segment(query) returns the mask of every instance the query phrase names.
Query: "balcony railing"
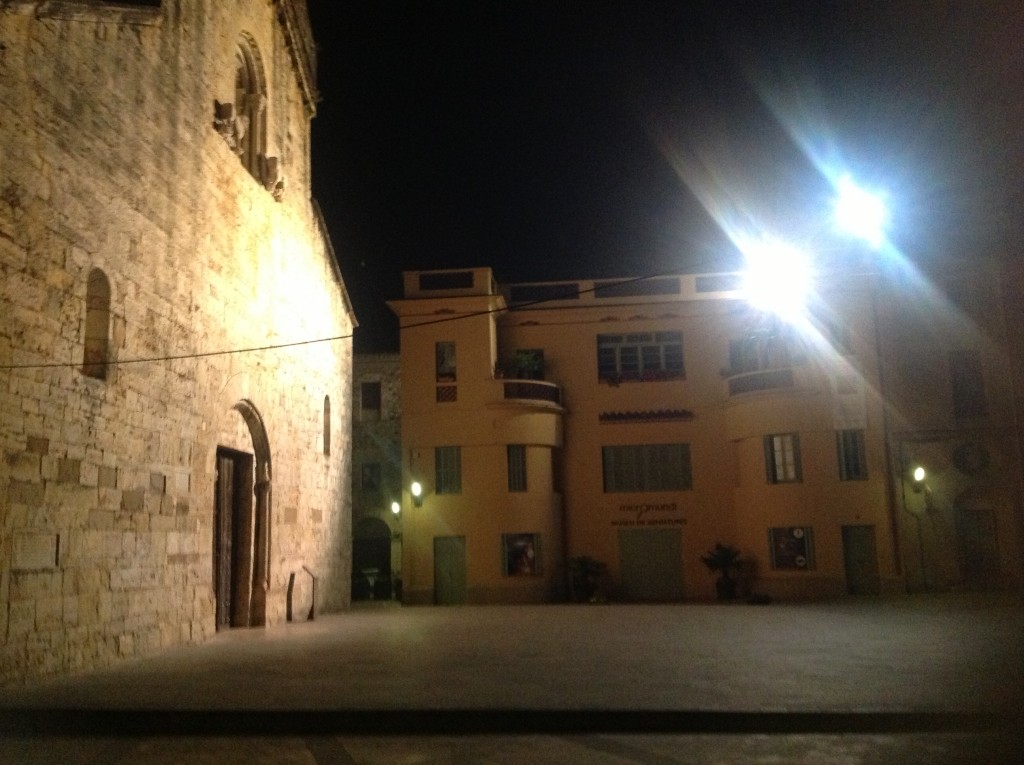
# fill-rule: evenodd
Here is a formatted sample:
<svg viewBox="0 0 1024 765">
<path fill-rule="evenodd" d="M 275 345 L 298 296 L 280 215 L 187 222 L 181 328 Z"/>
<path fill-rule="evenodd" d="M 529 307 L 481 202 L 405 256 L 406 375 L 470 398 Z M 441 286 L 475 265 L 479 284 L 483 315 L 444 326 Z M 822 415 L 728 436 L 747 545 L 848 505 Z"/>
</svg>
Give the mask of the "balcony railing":
<svg viewBox="0 0 1024 765">
<path fill-rule="evenodd" d="M 559 386 L 551 382 L 532 380 L 504 380 L 503 385 L 503 396 L 505 400 L 522 400 L 541 401 L 561 405 L 561 390 Z"/>
<path fill-rule="evenodd" d="M 747 393 L 787 388 L 792 388 L 794 384 L 794 375 L 792 367 L 784 367 L 743 373 L 728 377 L 728 396 L 733 396 Z"/>
</svg>

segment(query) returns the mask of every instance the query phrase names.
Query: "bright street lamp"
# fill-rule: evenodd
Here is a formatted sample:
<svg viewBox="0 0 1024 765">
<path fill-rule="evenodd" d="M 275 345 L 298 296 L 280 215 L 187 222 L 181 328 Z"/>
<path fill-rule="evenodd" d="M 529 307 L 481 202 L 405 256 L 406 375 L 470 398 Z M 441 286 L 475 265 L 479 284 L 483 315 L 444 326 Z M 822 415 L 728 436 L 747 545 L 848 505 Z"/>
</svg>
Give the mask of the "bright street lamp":
<svg viewBox="0 0 1024 765">
<path fill-rule="evenodd" d="M 841 230 L 851 235 L 864 240 L 877 249 L 885 239 L 885 228 L 888 222 L 888 213 L 883 199 L 878 195 L 857 186 L 849 175 L 844 175 L 838 181 L 836 186 L 838 194 L 834 209 L 835 222 Z"/>
<path fill-rule="evenodd" d="M 740 247 L 746 261 L 742 290 L 747 301 L 757 309 L 773 313 L 788 321 L 799 319 L 803 314 L 812 283 L 813 273 L 810 260 L 803 252 L 785 243 L 765 240 L 750 242 Z"/>
<path fill-rule="evenodd" d="M 391 512 L 396 515 L 400 514 L 401 507 L 398 501 L 392 501 L 391 506 Z"/>
<path fill-rule="evenodd" d="M 419 507 L 422 505 L 423 497 L 423 488 L 419 481 L 413 481 L 410 486 L 410 492 L 412 496 L 415 507 Z"/>
</svg>

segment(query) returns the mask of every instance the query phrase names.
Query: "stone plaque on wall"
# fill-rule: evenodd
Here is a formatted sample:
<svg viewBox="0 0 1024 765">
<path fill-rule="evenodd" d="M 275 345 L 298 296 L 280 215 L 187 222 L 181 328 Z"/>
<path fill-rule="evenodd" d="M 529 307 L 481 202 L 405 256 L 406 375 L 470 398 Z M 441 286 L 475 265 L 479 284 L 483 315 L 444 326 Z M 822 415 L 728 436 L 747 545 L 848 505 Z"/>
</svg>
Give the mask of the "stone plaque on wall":
<svg viewBox="0 0 1024 765">
<path fill-rule="evenodd" d="M 59 534 L 40 532 L 16 532 L 14 537 L 12 570 L 29 570 L 52 569 L 57 568 L 59 560 Z"/>
</svg>

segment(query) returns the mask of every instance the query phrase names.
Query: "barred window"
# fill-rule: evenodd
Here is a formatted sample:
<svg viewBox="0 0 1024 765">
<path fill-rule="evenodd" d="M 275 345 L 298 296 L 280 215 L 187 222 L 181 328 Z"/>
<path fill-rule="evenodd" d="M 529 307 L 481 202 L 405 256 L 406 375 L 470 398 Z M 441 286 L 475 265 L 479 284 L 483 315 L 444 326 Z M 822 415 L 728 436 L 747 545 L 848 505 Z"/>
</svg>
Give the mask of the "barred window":
<svg viewBox="0 0 1024 765">
<path fill-rule="evenodd" d="M 599 381 L 655 380 L 681 378 L 685 376 L 681 332 L 658 332 L 654 333 L 636 333 L 621 335 L 597 335 L 597 357 Z"/>
<path fill-rule="evenodd" d="M 767 477 L 768 483 L 774 484 L 802 482 L 802 470 L 798 434 L 789 434 L 778 434 L 765 436 L 764 443 Z"/>
<path fill-rule="evenodd" d="M 526 449 L 525 445 L 511 444 L 507 446 L 508 486 L 509 492 L 525 492 L 527 489 L 527 484 Z"/>
<path fill-rule="evenodd" d="M 867 467 L 864 430 L 841 430 L 836 433 L 837 454 L 840 480 L 844 481 L 857 480 L 867 480 Z"/>
<path fill-rule="evenodd" d="M 457 446 L 443 446 L 435 448 L 435 493 L 439 495 L 444 494 L 461 494 L 461 449 Z"/>
<path fill-rule="evenodd" d="M 604 491 L 608 493 L 615 492 L 647 492 L 688 490 L 692 488 L 692 477 L 689 444 L 678 443 L 674 444 L 653 444 L 606 446 L 602 448 L 603 476 Z"/>
</svg>

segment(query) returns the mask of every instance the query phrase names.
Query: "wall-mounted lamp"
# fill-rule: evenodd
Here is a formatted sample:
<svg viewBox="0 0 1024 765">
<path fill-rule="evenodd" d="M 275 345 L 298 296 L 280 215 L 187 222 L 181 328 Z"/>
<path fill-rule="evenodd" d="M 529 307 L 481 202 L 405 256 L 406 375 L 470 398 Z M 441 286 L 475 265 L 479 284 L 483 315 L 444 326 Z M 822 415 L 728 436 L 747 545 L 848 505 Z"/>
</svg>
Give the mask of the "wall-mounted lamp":
<svg viewBox="0 0 1024 765">
<path fill-rule="evenodd" d="M 923 466 L 919 465 L 915 465 L 910 471 L 912 490 L 915 494 L 924 494 L 924 510 L 930 513 L 935 511 L 935 509 L 932 503 L 931 489 L 926 481 L 927 476 L 927 472 Z"/>
<path fill-rule="evenodd" d="M 412 496 L 414 505 L 421 508 L 423 499 L 423 489 L 421 484 L 417 481 L 413 481 L 410 486 L 410 492 Z"/>
<path fill-rule="evenodd" d="M 391 501 L 391 512 L 395 515 L 400 514 L 401 508 L 399 501 Z"/>
</svg>

